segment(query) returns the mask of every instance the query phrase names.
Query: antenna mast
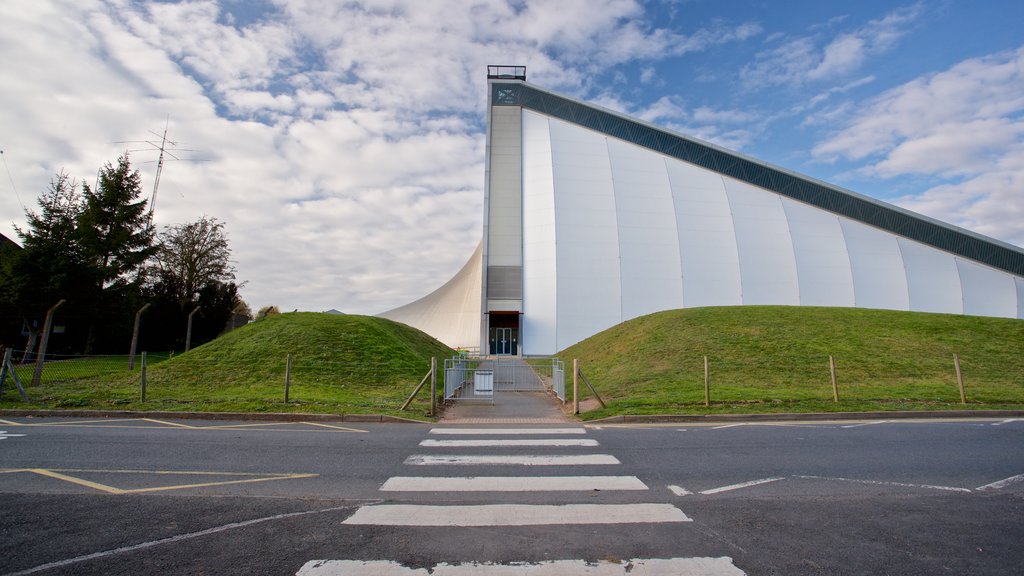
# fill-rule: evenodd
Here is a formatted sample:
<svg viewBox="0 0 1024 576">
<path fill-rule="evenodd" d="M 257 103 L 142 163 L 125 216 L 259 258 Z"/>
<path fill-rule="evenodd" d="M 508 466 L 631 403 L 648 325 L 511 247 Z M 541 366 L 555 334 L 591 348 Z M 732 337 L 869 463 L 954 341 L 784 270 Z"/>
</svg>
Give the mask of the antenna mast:
<svg viewBox="0 0 1024 576">
<path fill-rule="evenodd" d="M 165 122 L 165 128 L 162 135 L 152 131 L 148 131 L 153 135 L 159 137 L 159 144 L 154 140 L 128 141 L 120 141 L 114 143 L 123 143 L 148 145 L 148 148 L 144 148 L 135 150 L 129 150 L 129 152 L 152 150 L 158 150 L 159 152 L 152 194 L 149 203 L 149 207 L 148 218 L 150 226 L 152 226 L 160 180 L 165 159 L 165 155 L 174 160 L 182 160 L 172 152 L 195 152 L 194 150 L 177 148 L 178 142 L 168 140 L 167 136 L 169 124 L 169 114 Z M 187 158 L 188 160 L 199 161 L 205 161 L 201 159 Z"/>
<path fill-rule="evenodd" d="M 153 190 L 150 203 L 149 218 L 150 223 L 152 223 L 155 210 L 157 195 L 164 159 L 164 154 L 166 149 L 167 137 L 167 131 L 169 123 L 169 115 L 162 135 L 159 150 L 160 152 L 157 165 Z"/>
</svg>

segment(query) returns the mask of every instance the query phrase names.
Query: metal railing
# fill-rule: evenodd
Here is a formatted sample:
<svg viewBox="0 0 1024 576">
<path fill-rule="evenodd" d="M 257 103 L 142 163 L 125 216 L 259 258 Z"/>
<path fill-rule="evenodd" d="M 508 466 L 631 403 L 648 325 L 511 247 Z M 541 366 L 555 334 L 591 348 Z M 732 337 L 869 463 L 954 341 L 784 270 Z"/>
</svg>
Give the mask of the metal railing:
<svg viewBox="0 0 1024 576">
<path fill-rule="evenodd" d="M 482 358 L 459 356 L 444 361 L 444 399 L 455 401 L 475 400 L 480 401 L 493 401 L 494 392 L 543 392 L 551 389 L 561 400 L 565 401 L 565 363 L 555 358 L 532 359 L 526 360 L 514 357 Z"/>
</svg>

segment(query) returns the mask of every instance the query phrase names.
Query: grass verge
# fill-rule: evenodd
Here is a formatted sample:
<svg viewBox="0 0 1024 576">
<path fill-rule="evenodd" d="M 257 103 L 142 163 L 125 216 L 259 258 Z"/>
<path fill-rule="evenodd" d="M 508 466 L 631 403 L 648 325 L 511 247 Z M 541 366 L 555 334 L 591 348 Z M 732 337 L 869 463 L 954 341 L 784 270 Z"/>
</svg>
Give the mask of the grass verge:
<svg viewBox="0 0 1024 576">
<path fill-rule="evenodd" d="M 163 361 L 149 363 L 147 370 L 146 402 L 141 401 L 141 362 L 136 361 L 135 371 L 127 371 L 127 357 L 115 357 L 48 362 L 40 385 L 29 385 L 33 369 L 29 366 L 19 373 L 28 393 L 30 403 L 22 403 L 8 378 L 0 408 L 65 408 L 177 411 L 294 412 L 363 414 L 375 413 L 414 417 L 423 416 L 429 407 L 429 390 L 424 390 L 405 413 L 398 409 L 429 368 L 432 355 L 440 362 L 456 353 L 422 332 L 385 319 L 364 316 L 293 313 L 269 317 L 232 332 L 205 345 Z M 291 355 L 289 402 L 285 402 L 287 356 Z"/>
<path fill-rule="evenodd" d="M 564 350 L 559 356 L 568 362 L 579 358 L 583 372 L 610 407 L 584 413 L 585 420 L 624 414 L 685 414 L 975 409 L 1024 409 L 1024 320 L 847 308 L 746 306 L 685 309 L 653 314 L 623 323 Z M 969 403 L 961 405 L 952 354 L 959 355 Z M 829 354 L 836 359 L 839 402 L 834 402 L 829 367 Z M 711 407 L 705 406 L 703 356 L 709 359 Z M 580 398 L 591 396 L 584 386 Z"/>
</svg>

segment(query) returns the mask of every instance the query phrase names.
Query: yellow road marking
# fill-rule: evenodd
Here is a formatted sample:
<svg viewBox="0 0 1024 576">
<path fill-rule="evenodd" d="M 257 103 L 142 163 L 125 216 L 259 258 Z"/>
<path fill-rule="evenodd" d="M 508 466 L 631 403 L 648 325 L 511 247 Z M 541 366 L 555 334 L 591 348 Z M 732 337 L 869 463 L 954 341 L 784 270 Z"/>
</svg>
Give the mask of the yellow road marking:
<svg viewBox="0 0 1024 576">
<path fill-rule="evenodd" d="M 161 420 L 149 418 L 142 418 L 141 420 L 145 421 L 164 425 L 190 429 L 196 428 L 193 426 L 179 423 L 169 422 Z"/>
<path fill-rule="evenodd" d="M 184 485 L 179 485 L 164 487 L 157 487 L 127 490 L 123 490 L 123 493 L 141 493 L 192 488 L 227 485 L 232 484 L 250 483 L 280 480 L 294 479 L 318 477 L 320 474 L 294 474 L 296 475 L 255 478 L 251 479 L 217 482 L 199 483 Z"/>
<path fill-rule="evenodd" d="M 122 418 L 120 419 L 95 419 L 78 421 L 62 422 L 16 422 L 4 420 L 0 420 L 1 422 L 16 426 L 36 427 L 45 426 L 78 426 L 114 422 L 119 422 L 140 421 L 145 419 L 139 418 Z"/>
<path fill-rule="evenodd" d="M 259 422 L 259 423 L 219 425 L 196 426 L 195 429 L 222 429 L 241 428 L 267 426 L 282 426 L 294 423 L 292 422 Z"/>
<path fill-rule="evenodd" d="M 57 472 L 72 472 L 126 474 L 176 475 L 203 475 L 226 476 L 252 476 L 285 477 L 295 476 L 298 473 L 260 473 L 204 471 L 185 471 L 163 470 L 121 469 L 59 469 L 51 468 L 50 470 Z"/>
<path fill-rule="evenodd" d="M 89 481 L 44 469 L 28 469 L 27 471 L 44 476 L 50 477 L 71 483 L 91 488 L 113 494 L 122 494 L 126 491 L 117 488 L 94 482 Z"/>
<path fill-rule="evenodd" d="M 317 426 L 339 430 L 345 431 L 354 432 L 366 433 L 368 431 L 363 430 L 332 425 L 320 423 L 312 422 L 300 422 L 300 424 L 305 424 L 313 426 Z"/>
<path fill-rule="evenodd" d="M 226 430 L 247 429 L 257 431 L 284 432 L 353 432 L 366 433 L 366 430 L 309 422 L 270 422 L 232 425 L 194 426 L 146 418 L 138 418 L 134 419 L 118 419 L 69 422 L 21 423 L 0 419 L 0 424 L 24 427 L 74 427 L 97 428 L 148 429 L 154 429 L 161 430 L 181 428 L 195 430 Z M 313 430 L 297 428 L 285 429 L 273 429 L 272 426 L 285 426 L 290 424 L 302 424 L 327 428 L 332 430 Z M 135 426 L 115 425 L 107 425 L 108 422 L 126 422 L 128 421 L 145 421 L 162 425 L 153 426 L 139 425 Z"/>
<path fill-rule="evenodd" d="M 320 474 L 308 473 L 252 473 L 195 471 L 118 470 L 88 469 L 56 469 L 23 468 L 19 469 L 0 469 L 0 473 L 11 473 L 26 472 L 40 475 L 60 480 L 112 494 L 131 494 L 225 485 L 318 477 Z M 255 476 L 255 478 L 249 478 L 241 480 L 231 480 L 216 482 L 207 482 L 133 489 L 123 489 L 65 474 L 62 472 L 89 473 L 105 473 L 171 475 L 241 476 Z"/>
</svg>

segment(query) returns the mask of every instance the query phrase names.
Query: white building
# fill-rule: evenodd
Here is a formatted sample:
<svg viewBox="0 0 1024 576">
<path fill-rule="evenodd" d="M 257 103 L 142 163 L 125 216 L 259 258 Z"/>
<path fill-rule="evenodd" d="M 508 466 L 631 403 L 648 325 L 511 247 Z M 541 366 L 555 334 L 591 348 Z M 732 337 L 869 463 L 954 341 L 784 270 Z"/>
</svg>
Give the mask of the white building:
<svg viewBox="0 0 1024 576">
<path fill-rule="evenodd" d="M 658 311 L 690 307 L 761 304 L 854 307 L 1024 318 L 1024 250 L 729 151 L 526 83 L 524 67 L 491 67 L 483 242 L 462 271 L 432 295 L 381 315 L 417 327 L 453 347 L 478 348 L 485 354 L 550 355 L 621 322 Z"/>
</svg>

